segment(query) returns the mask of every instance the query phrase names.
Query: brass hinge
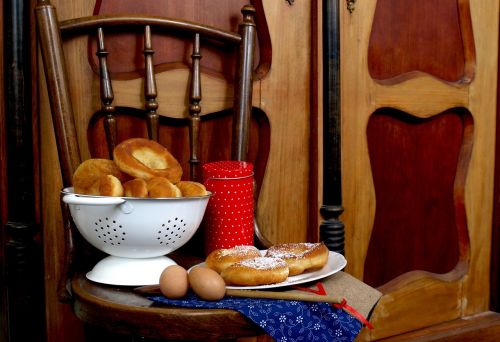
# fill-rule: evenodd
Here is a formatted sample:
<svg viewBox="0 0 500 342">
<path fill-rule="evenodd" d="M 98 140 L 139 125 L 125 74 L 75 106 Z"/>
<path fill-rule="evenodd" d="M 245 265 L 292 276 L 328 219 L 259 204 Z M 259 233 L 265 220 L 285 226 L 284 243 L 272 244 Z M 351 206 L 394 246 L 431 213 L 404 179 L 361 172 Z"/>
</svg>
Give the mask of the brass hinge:
<svg viewBox="0 0 500 342">
<path fill-rule="evenodd" d="M 346 0 L 347 6 L 348 11 L 351 13 L 353 13 L 354 9 L 355 9 L 355 5 L 357 0 Z"/>
</svg>

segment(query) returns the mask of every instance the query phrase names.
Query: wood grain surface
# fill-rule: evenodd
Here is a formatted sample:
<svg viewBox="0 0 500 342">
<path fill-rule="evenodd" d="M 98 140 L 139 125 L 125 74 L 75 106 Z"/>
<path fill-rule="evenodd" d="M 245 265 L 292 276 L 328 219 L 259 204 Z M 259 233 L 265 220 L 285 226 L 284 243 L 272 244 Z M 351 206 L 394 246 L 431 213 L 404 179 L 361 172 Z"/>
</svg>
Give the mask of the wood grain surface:
<svg viewBox="0 0 500 342">
<path fill-rule="evenodd" d="M 384 294 L 373 314 L 371 321 L 377 328 L 371 331 L 363 331 L 359 340 L 375 340 L 447 321 L 480 313 L 488 310 L 490 250 L 495 123 L 496 76 L 491 71 L 497 69 L 498 27 L 498 3 L 494 1 L 454 1 L 464 38 L 461 43 L 465 64 L 450 62 L 450 69 L 440 74 L 412 63 L 423 56 L 413 52 L 421 44 L 442 47 L 434 37 L 418 37 L 424 30 L 418 30 L 412 40 L 411 49 L 404 50 L 397 39 L 379 41 L 371 34 L 375 26 L 385 25 L 386 32 L 404 26 L 404 21 L 397 23 L 388 19 L 404 9 L 404 17 L 422 16 L 421 9 L 391 7 L 387 1 L 358 3 L 353 13 L 343 10 L 341 20 L 342 100 L 342 143 L 343 193 L 345 212 L 342 218 L 346 226 L 346 256 L 349 261 L 346 271 L 363 280 L 366 269 L 369 248 L 374 231 L 376 217 L 384 212 L 387 219 L 396 208 L 379 208 L 383 203 L 376 191 L 384 191 L 381 179 L 374 174 L 368 143 L 374 141 L 367 138 L 370 118 L 382 108 L 390 108 L 420 120 L 435 118 L 439 114 L 458 108 L 470 113 L 472 121 L 470 163 L 456 163 L 456 178 L 465 177 L 463 190 L 454 183 L 453 194 L 455 203 L 463 193 L 463 208 L 466 219 L 467 236 L 463 242 L 454 243 L 453 235 L 461 229 L 452 210 L 447 215 L 452 225 L 447 228 L 450 239 L 440 247 L 448 250 L 450 242 L 463 251 L 451 269 L 423 271 L 416 268 L 384 279 L 379 288 Z M 390 78 L 383 81 L 375 79 L 368 68 L 369 51 L 378 53 L 377 59 L 372 55 L 371 63 L 381 63 L 385 56 L 379 48 L 389 42 L 394 48 L 406 51 L 403 57 L 404 67 L 392 65 L 380 74 Z M 415 145 L 403 146 L 394 153 L 393 162 L 407 164 L 418 156 Z M 371 266 L 377 269 L 393 267 L 405 253 L 389 250 L 386 257 Z M 440 7 L 432 6 L 431 16 L 445 20 L 453 20 L 447 13 L 441 13 Z M 410 242 L 413 237 L 412 230 L 403 224 L 389 229 L 400 230 Z M 422 247 L 417 257 L 424 259 L 428 258 L 426 249 Z M 396 195 L 405 191 L 407 187 L 390 189 Z M 437 62 L 433 54 L 427 54 L 428 63 Z M 465 24 L 469 17 L 471 22 L 473 37 Z M 381 239 L 378 249 L 391 247 Z M 432 140 L 433 129 L 428 128 L 428 139 Z M 382 132 L 376 133 L 369 130 L 372 138 Z M 418 176 L 414 181 L 410 188 L 418 184 Z M 414 203 L 409 202 L 408 207 L 417 208 Z M 374 249 L 369 255 L 379 256 Z M 391 241 L 392 236 L 386 236 L 385 241 Z M 406 121 L 398 114 L 401 124 Z M 396 174 L 399 169 L 386 171 Z M 403 144 L 406 140 L 401 137 L 398 141 Z M 376 6 L 387 6 L 382 11 Z M 381 12 L 390 17 L 381 18 Z M 435 166 L 428 163 L 428 170 Z"/>
<path fill-rule="evenodd" d="M 467 168 L 471 153 L 461 153 L 461 151 L 470 151 L 472 142 L 471 135 L 466 133 L 472 130 L 471 114 L 452 111 L 439 114 L 427 119 L 418 119 L 401 112 L 383 108 L 377 111 L 370 117 L 367 128 L 367 137 L 376 195 L 377 209 L 365 263 L 364 281 L 373 286 L 379 286 L 404 273 L 414 270 L 422 270 L 438 273 L 446 273 L 452 270 L 459 261 L 459 245 L 465 245 L 461 258 L 465 260 L 469 242 L 463 206 L 464 177 L 457 177 L 457 164 Z"/>
<path fill-rule="evenodd" d="M 467 34 L 471 29 L 469 17 L 463 15 L 468 11 L 465 7 L 461 14 L 458 0 L 427 1 L 415 2 L 410 0 L 396 1 L 378 0 L 373 23 L 368 50 L 368 68 L 372 78 L 378 80 L 387 80 L 415 70 L 423 72 L 449 82 L 459 82 L 464 75 L 467 51 L 464 47 L 464 41 L 470 38 Z M 466 4 L 468 0 L 460 2 Z"/>
</svg>

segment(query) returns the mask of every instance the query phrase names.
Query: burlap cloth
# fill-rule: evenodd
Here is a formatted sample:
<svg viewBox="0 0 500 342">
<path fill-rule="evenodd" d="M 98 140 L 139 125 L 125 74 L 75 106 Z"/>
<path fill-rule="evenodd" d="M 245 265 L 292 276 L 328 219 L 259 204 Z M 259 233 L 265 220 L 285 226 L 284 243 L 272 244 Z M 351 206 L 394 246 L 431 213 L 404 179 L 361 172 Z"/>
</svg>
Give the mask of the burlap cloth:
<svg viewBox="0 0 500 342">
<path fill-rule="evenodd" d="M 382 295 L 382 293 L 354 277 L 342 271 L 340 271 L 326 278 L 300 286 L 308 287 L 312 289 L 316 289 L 316 283 L 321 282 L 327 294 L 341 298 L 344 298 L 347 302 L 347 304 L 355 309 L 364 317 L 368 319 L 373 309 Z M 289 289 L 285 291 L 304 293 L 303 290 Z"/>
</svg>

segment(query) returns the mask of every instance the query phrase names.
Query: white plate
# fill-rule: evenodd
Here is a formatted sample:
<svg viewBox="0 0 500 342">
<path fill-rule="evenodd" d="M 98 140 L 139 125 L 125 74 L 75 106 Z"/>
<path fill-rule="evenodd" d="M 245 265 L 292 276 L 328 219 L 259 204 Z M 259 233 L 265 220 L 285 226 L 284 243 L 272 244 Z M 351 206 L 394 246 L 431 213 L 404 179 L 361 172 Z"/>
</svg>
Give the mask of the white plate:
<svg viewBox="0 0 500 342">
<path fill-rule="evenodd" d="M 341 270 L 346 266 L 347 262 L 344 256 L 338 253 L 330 251 L 328 260 L 326 264 L 322 269 L 312 272 L 308 272 L 293 276 L 288 277 L 286 280 L 280 283 L 266 285 L 252 286 L 226 286 L 227 289 L 246 289 L 250 290 L 257 289 L 265 289 L 283 287 L 287 286 L 296 285 L 321 279 L 329 276 Z M 201 263 L 200 266 L 202 266 L 206 263 Z"/>
</svg>

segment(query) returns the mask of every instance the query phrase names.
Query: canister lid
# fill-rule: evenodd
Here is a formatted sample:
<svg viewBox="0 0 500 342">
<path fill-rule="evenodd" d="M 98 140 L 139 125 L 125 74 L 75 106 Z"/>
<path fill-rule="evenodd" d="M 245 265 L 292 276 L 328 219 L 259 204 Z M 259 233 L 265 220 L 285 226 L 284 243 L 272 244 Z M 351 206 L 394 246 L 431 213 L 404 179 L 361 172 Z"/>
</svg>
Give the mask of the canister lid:
<svg viewBox="0 0 500 342">
<path fill-rule="evenodd" d="M 253 175 L 253 164 L 248 162 L 242 161 L 217 161 L 213 162 L 207 163 L 202 166 L 203 170 L 203 176 L 204 180 L 211 178 L 228 179 L 248 177 Z"/>
</svg>

